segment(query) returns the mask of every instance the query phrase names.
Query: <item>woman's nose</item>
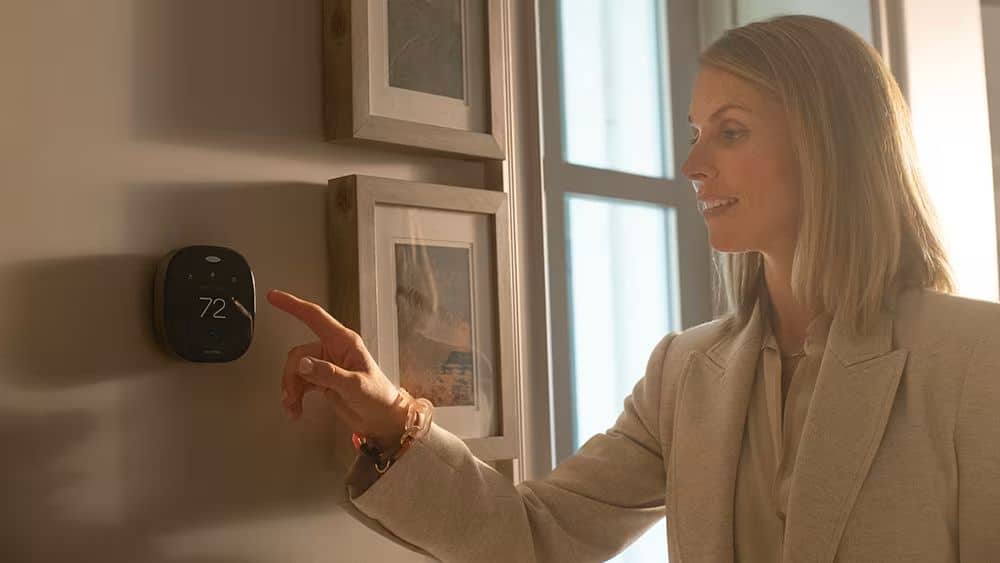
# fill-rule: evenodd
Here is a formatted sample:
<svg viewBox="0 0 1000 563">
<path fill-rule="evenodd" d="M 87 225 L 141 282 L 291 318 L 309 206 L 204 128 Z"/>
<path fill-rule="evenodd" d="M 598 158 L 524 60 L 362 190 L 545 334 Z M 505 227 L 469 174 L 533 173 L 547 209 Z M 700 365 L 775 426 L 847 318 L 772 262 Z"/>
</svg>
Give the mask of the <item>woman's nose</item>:
<svg viewBox="0 0 1000 563">
<path fill-rule="evenodd" d="M 699 184 L 709 177 L 709 167 L 702 161 L 695 158 L 694 150 L 687 158 L 681 167 L 681 171 L 684 176 L 696 184 Z"/>
</svg>

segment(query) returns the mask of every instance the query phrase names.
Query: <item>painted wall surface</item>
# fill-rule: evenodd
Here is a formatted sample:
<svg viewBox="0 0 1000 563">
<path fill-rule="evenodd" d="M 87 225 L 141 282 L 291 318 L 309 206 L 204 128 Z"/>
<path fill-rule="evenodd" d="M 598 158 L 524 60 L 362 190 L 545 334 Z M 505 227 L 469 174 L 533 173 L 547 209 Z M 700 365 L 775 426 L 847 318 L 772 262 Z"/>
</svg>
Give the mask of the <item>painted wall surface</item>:
<svg viewBox="0 0 1000 563">
<path fill-rule="evenodd" d="M 991 4 L 983 3 L 981 9 L 984 64 L 986 71 L 987 93 L 987 100 L 989 115 L 991 146 L 991 159 L 993 166 L 993 186 L 995 205 L 996 201 L 997 186 L 1000 186 L 1000 143 L 993 141 L 1000 139 L 1000 4 Z"/>
<path fill-rule="evenodd" d="M 321 397 L 310 397 L 302 423 L 288 423 L 280 407 L 279 378 L 288 348 L 313 339 L 307 330 L 271 309 L 262 296 L 269 287 L 283 288 L 325 305 L 329 288 L 325 214 L 326 180 L 354 173 L 481 187 L 484 167 L 479 163 L 324 143 L 321 131 L 321 3 L 274 0 L 105 0 L 100 2 L 9 0 L 0 4 L 0 384 L 0 561 L 52 563 L 69 561 L 198 563 L 424 561 L 355 522 L 341 510 L 343 474 L 353 456 L 350 435 Z M 255 340 L 247 355 L 230 365 L 192 365 L 170 359 L 156 346 L 152 330 L 151 281 L 157 260 L 173 248 L 200 243 L 227 245 L 243 253 L 255 269 L 259 309 Z"/>
<path fill-rule="evenodd" d="M 996 302 L 998 298 L 997 235 L 985 63 L 983 30 L 980 0 L 955 0 L 945 3 L 929 0 L 908 0 L 903 3 L 902 20 L 890 26 L 901 36 L 905 55 L 905 80 L 920 164 L 931 199 L 943 227 L 944 241 L 958 285 L 958 295 Z"/>
</svg>

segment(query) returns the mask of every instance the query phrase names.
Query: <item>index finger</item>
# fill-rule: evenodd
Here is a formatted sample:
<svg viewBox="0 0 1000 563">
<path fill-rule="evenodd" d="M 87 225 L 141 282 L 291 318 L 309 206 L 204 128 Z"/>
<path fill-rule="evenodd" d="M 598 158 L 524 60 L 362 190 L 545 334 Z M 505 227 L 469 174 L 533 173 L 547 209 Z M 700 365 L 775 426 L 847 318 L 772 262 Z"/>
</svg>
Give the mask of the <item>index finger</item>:
<svg viewBox="0 0 1000 563">
<path fill-rule="evenodd" d="M 298 319 L 308 326 L 324 342 L 334 341 L 339 343 L 351 334 L 350 330 L 326 312 L 323 308 L 316 304 L 279 290 L 273 289 L 267 293 L 268 301 L 274 306 Z"/>
</svg>

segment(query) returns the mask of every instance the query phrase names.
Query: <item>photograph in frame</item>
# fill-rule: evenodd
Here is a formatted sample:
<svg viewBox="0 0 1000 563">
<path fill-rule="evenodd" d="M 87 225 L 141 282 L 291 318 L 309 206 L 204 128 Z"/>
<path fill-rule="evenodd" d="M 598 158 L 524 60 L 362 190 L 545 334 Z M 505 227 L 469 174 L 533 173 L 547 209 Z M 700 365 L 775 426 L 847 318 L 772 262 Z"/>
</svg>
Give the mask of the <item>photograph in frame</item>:
<svg viewBox="0 0 1000 563">
<path fill-rule="evenodd" d="M 475 406 L 476 371 L 472 358 L 474 352 L 472 308 L 472 275 L 471 252 L 470 247 L 397 242 L 395 246 L 395 285 L 399 383 L 414 395 L 428 398 L 437 406 Z"/>
<path fill-rule="evenodd" d="M 512 290 L 509 251 L 510 227 L 506 193 L 485 190 L 356 175 L 330 180 L 331 313 L 352 330 L 357 331 L 388 378 L 417 397 L 428 398 L 435 406 L 435 422 L 465 441 L 481 460 L 517 458 L 513 358 Z"/>
<path fill-rule="evenodd" d="M 495 300 L 492 236 L 489 217 L 481 214 L 393 205 L 375 205 L 375 240 L 379 362 L 387 376 L 415 396 L 427 398 L 436 406 L 435 418 L 460 438 L 495 437 L 500 431 L 498 382 L 495 378 L 497 341 L 496 316 L 491 305 Z"/>
<path fill-rule="evenodd" d="M 467 35 L 464 31 L 463 0 L 387 0 L 388 86 L 462 100 L 466 99 L 465 76 L 465 48 Z"/>
<path fill-rule="evenodd" d="M 504 160 L 506 156 L 506 74 L 504 24 L 507 0 L 324 0 L 323 74 L 324 130 L 327 141 L 390 144 L 399 147 L 474 159 Z"/>
</svg>

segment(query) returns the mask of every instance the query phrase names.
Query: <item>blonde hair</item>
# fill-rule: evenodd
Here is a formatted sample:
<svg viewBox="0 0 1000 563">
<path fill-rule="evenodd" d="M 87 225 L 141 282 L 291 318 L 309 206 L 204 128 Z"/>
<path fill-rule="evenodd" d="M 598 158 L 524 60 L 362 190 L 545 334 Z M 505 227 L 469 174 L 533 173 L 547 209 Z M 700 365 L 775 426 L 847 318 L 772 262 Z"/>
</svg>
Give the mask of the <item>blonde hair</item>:
<svg viewBox="0 0 1000 563">
<path fill-rule="evenodd" d="M 831 313 L 839 309 L 857 333 L 866 333 L 888 294 L 911 286 L 954 293 L 954 284 L 937 230 L 936 219 L 918 170 L 908 108 L 898 86 L 878 52 L 854 32 L 832 21 L 810 16 L 789 15 L 730 29 L 701 54 L 699 63 L 737 75 L 777 97 L 786 111 L 802 180 L 802 214 L 792 268 L 792 291 L 796 300 L 811 311 Z M 716 272 L 716 311 L 724 306 L 727 330 L 740 330 L 750 319 L 763 279 L 763 257 L 759 252 L 723 253 L 712 251 Z"/>
</svg>

